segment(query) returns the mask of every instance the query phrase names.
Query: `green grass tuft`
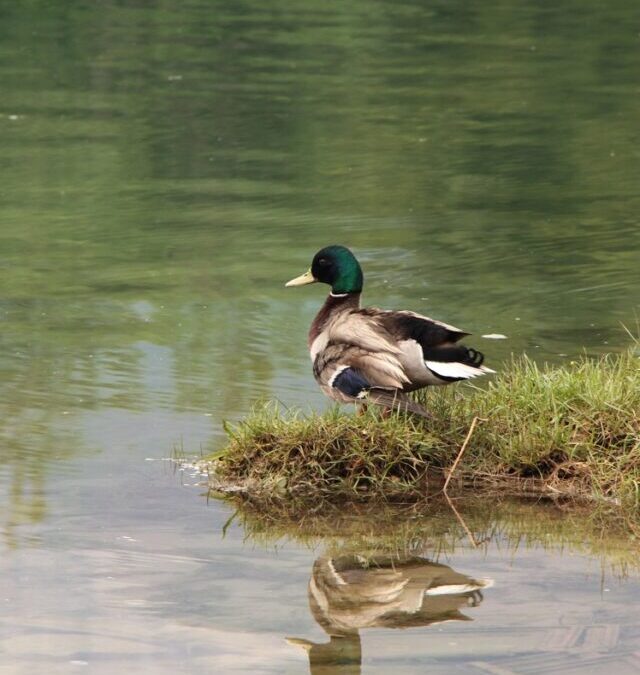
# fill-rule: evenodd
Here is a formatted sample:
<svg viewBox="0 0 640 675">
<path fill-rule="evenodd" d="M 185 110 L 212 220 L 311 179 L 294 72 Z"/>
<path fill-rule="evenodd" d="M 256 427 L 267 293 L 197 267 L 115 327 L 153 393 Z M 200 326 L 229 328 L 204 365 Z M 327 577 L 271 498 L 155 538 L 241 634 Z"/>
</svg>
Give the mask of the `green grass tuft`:
<svg viewBox="0 0 640 675">
<path fill-rule="evenodd" d="M 323 495 L 424 495 L 441 488 L 443 477 L 458 454 L 474 417 L 480 418 L 456 472 L 453 485 L 519 493 L 554 494 L 612 500 L 640 508 L 640 360 L 632 350 L 596 360 L 585 358 L 562 367 L 540 367 L 526 357 L 514 360 L 483 389 L 471 387 L 422 390 L 416 397 L 434 416 L 428 421 L 397 413 L 385 418 L 374 408 L 358 416 L 335 408 L 324 414 L 305 415 L 270 404 L 255 409 L 245 421 L 227 429 L 229 443 L 225 449 L 210 459 L 215 485 L 224 490 L 232 486 L 246 491 L 312 497 Z"/>
</svg>

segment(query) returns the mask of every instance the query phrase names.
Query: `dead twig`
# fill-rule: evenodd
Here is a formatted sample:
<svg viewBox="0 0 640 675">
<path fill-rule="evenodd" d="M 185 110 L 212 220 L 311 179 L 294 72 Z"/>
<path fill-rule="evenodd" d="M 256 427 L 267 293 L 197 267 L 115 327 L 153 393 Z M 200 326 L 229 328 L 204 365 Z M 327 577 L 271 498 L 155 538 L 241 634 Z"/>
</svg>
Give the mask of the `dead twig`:
<svg viewBox="0 0 640 675">
<path fill-rule="evenodd" d="M 442 491 L 446 496 L 449 483 L 465 451 L 477 423 L 481 421 L 486 421 L 486 419 L 475 416 L 473 419 L 464 441 L 456 458 L 448 472 L 445 481 Z"/>
</svg>

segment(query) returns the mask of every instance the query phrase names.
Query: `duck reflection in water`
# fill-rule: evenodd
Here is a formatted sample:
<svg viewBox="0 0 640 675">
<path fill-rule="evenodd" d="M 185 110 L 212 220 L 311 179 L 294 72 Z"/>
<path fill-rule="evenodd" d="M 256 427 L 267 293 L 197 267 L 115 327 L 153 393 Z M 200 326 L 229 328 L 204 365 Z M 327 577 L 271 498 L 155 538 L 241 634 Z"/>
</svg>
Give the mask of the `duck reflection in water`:
<svg viewBox="0 0 640 675">
<path fill-rule="evenodd" d="M 308 653 L 311 675 L 329 674 L 355 675 L 360 673 L 361 657 L 360 628 L 403 628 L 424 626 L 451 620 L 472 621 L 460 609 L 479 605 L 483 598 L 482 590 L 491 586 L 493 582 L 488 579 L 475 579 L 455 571 L 450 567 L 416 556 L 405 557 L 378 555 L 371 556 L 343 555 L 335 557 L 324 555 L 315 561 L 308 589 L 310 608 L 315 620 L 330 637 L 329 642 L 320 644 L 299 638 L 287 638 L 288 643 L 303 647 Z"/>
</svg>

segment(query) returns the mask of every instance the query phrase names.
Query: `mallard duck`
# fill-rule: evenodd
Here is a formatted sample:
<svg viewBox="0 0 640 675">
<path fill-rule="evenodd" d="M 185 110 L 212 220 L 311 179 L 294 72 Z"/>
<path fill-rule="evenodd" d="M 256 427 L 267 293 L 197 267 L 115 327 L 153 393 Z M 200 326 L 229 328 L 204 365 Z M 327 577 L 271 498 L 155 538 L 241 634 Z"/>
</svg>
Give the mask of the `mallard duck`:
<svg viewBox="0 0 640 675">
<path fill-rule="evenodd" d="M 360 298 L 363 286 L 363 272 L 352 251 L 343 246 L 331 245 L 317 252 L 308 271 L 286 283 L 286 287 L 299 286 L 318 282 L 328 284 L 331 288 L 329 295 L 310 326 L 308 342 L 315 378 L 326 395 L 340 402 L 373 403 L 387 410 L 402 410 L 428 417 L 429 413 L 406 394 L 430 385 L 442 385 L 495 372 L 483 365 L 484 355 L 476 350 L 457 343 L 470 334 L 452 326 L 410 311 L 393 311 L 360 307 Z"/>
<path fill-rule="evenodd" d="M 360 630 L 373 628 L 402 629 L 413 627 L 424 627 L 447 621 L 468 621 L 473 620 L 461 610 L 480 605 L 483 600 L 483 590 L 494 585 L 492 579 L 475 579 L 457 572 L 450 567 L 418 556 L 400 555 L 396 556 L 347 554 L 330 556 L 325 554 L 315 561 L 308 587 L 309 606 L 315 620 L 329 636 L 330 642 L 320 643 L 301 638 L 286 638 L 288 643 L 303 648 L 308 654 L 311 673 L 327 672 L 326 665 L 340 663 L 345 668 L 339 672 L 359 673 L 362 657 Z"/>
<path fill-rule="evenodd" d="M 419 556 L 375 554 L 371 555 L 345 554 L 320 556 L 314 563 L 308 588 L 310 605 L 315 619 L 329 634 L 340 635 L 365 628 L 423 626 L 450 620 L 469 620 L 458 609 L 479 605 L 483 599 L 482 590 L 493 587 L 493 579 L 474 579 L 447 566 Z"/>
</svg>

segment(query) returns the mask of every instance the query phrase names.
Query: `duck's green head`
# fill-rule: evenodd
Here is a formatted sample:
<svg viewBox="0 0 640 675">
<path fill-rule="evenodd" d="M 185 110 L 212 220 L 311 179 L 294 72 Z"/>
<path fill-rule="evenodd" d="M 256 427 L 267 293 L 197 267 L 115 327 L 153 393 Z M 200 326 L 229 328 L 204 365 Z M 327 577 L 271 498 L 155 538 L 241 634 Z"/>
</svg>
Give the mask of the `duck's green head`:
<svg viewBox="0 0 640 675">
<path fill-rule="evenodd" d="M 363 276 L 361 268 L 356 258 L 348 248 L 338 245 L 332 245 L 322 249 L 315 254 L 311 267 L 306 273 L 289 281 L 285 286 L 296 286 L 319 282 L 329 284 L 334 295 L 350 293 L 361 293 L 363 284 Z"/>
</svg>

